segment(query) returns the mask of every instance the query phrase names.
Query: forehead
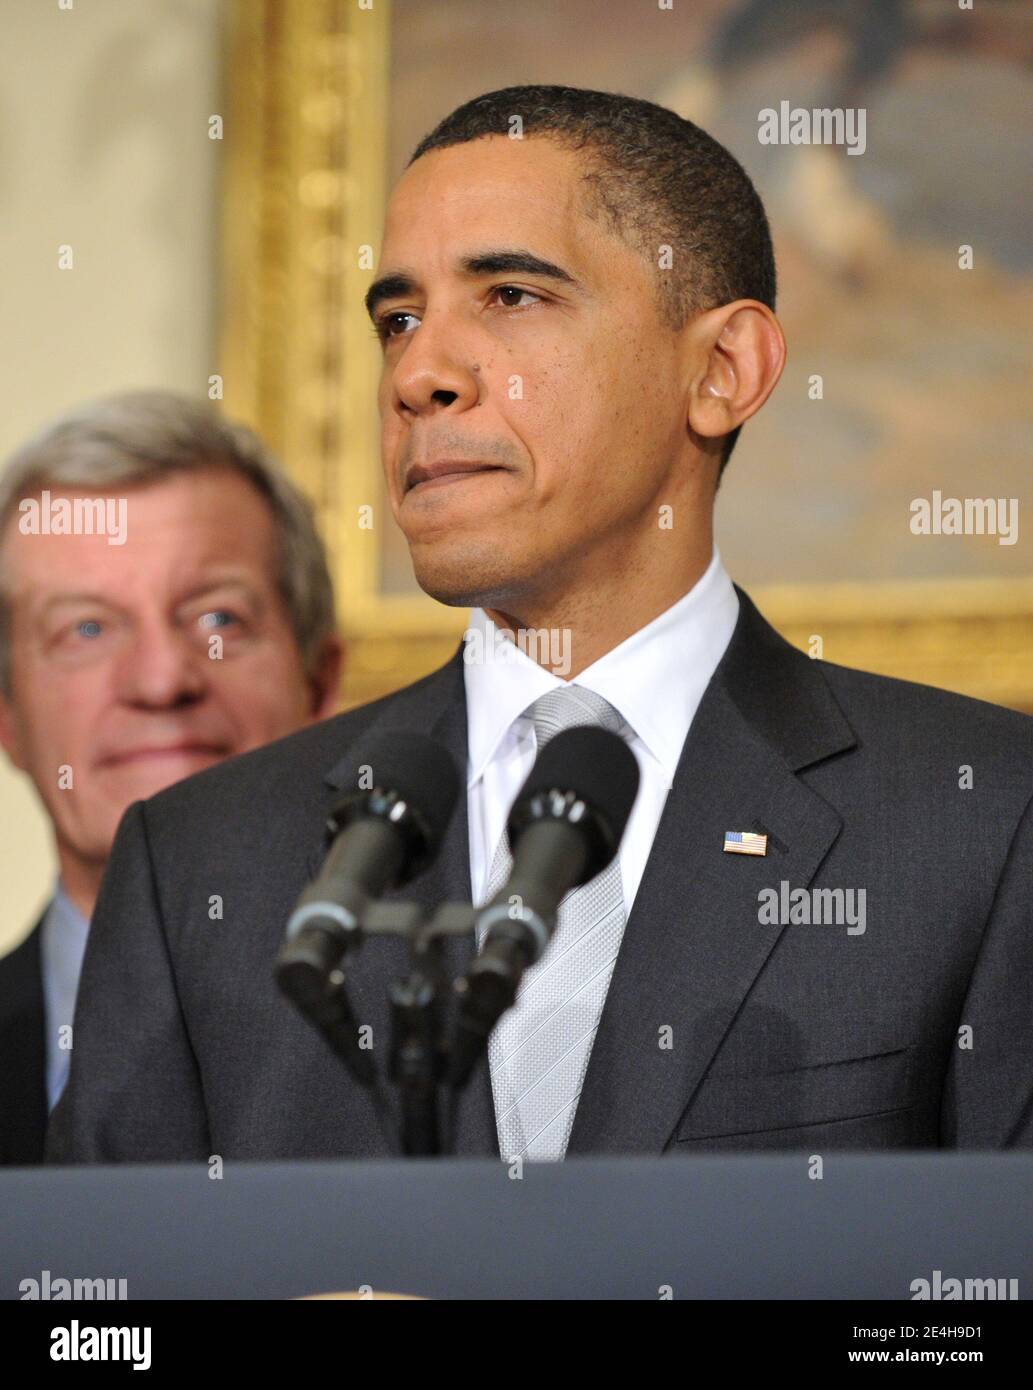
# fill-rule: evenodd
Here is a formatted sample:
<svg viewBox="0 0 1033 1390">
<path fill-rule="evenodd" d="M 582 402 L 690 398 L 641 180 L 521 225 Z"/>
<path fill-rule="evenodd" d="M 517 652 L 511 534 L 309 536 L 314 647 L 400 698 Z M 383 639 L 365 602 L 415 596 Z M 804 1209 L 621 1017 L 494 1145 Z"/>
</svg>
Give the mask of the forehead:
<svg viewBox="0 0 1033 1390">
<path fill-rule="evenodd" d="M 115 525 L 124 517 L 125 544 L 112 545 L 107 534 L 35 534 L 20 529 L 24 514 L 15 509 L 0 538 L 0 562 L 5 587 L 14 599 L 43 598 L 71 589 L 108 594 L 122 602 L 190 586 L 216 569 L 237 572 L 255 582 L 274 582 L 277 553 L 273 520 L 267 503 L 247 479 L 227 469 L 215 468 L 195 473 L 177 473 L 159 481 L 123 487 L 115 485 L 101 492 L 53 485 L 49 490 L 51 499 L 110 499 L 106 514 Z"/>
<path fill-rule="evenodd" d="M 492 136 L 437 150 L 424 155 L 406 170 L 391 196 L 386 220 L 382 264 L 403 260 L 416 253 L 426 256 L 434 251 L 444 261 L 451 261 L 458 249 L 475 243 L 507 245 L 532 243 L 535 250 L 549 249 L 585 263 L 595 255 L 612 253 L 617 243 L 589 213 L 583 179 L 586 155 L 547 138 Z"/>
</svg>

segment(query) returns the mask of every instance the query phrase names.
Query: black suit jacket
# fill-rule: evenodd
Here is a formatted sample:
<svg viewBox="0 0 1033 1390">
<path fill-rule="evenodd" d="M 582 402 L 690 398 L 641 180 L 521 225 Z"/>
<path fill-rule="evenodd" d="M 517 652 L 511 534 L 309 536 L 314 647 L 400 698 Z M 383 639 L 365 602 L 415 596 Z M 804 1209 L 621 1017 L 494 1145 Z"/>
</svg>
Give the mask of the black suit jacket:
<svg viewBox="0 0 1033 1390">
<path fill-rule="evenodd" d="M 43 1162 L 47 1118 L 45 1015 L 40 941 L 41 921 L 16 948 L 0 960 L 0 1164 L 24 1166 Z"/>
<path fill-rule="evenodd" d="M 963 1146 L 992 1148 L 1033 1143 L 1033 720 L 991 705 L 810 660 L 780 639 L 740 590 L 740 621 L 692 724 L 623 938 L 570 1137 L 568 1153 Z M 79 997 L 70 1083 L 53 1117 L 48 1156 L 57 1161 L 373 1156 L 386 1153 L 366 1097 L 273 986 L 271 969 L 293 902 L 322 859 L 324 818 L 366 733 L 386 727 L 430 732 L 466 767 L 466 711 L 461 648 L 445 667 L 409 688 L 202 774 L 130 809 L 120 830 L 91 930 Z M 759 893 L 785 881 L 792 888 L 865 889 L 866 930 L 760 921 Z M 388 1040 L 384 995 L 405 962 L 401 944 L 378 938 L 361 947 L 352 975 L 357 1015 L 373 1028 L 374 1055 L 384 1067 Z M 431 904 L 470 896 L 466 804 L 461 800 L 437 862 L 404 892 Z M 466 1154 L 498 1152 L 486 1065 L 474 1079 L 461 1113 L 457 1150 Z M 766 831 L 766 858 L 723 853 L 726 830 Z M 451 965 L 458 969 L 470 947 L 456 943 Z M 963 764 L 973 769 L 973 786 L 962 790 Z"/>
</svg>

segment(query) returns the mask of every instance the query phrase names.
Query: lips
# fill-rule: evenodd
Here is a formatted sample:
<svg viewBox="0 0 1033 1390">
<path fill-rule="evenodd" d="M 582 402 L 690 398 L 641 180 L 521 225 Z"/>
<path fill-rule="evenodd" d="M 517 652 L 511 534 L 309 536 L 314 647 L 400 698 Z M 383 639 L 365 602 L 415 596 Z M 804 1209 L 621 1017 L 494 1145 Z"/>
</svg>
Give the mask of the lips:
<svg viewBox="0 0 1033 1390">
<path fill-rule="evenodd" d="M 121 767 L 136 764 L 146 764 L 170 759 L 211 758 L 219 758 L 227 756 L 229 752 L 226 746 L 192 742 L 184 742 L 170 745 L 148 745 L 117 751 L 107 754 L 98 760 L 98 766 L 102 768 Z"/>
<path fill-rule="evenodd" d="M 480 461 L 458 460 L 438 460 L 432 463 L 412 465 L 407 472 L 405 480 L 405 490 L 406 494 L 417 488 L 429 488 L 443 484 L 460 480 L 473 474 L 504 471 L 500 466 Z"/>
</svg>

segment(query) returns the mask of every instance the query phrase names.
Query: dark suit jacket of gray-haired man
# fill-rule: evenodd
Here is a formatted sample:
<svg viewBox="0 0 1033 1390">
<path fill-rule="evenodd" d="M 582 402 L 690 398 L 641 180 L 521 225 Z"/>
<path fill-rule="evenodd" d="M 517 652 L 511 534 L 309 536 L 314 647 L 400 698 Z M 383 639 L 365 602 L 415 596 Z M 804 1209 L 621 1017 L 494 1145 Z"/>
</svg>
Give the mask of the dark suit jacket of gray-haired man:
<svg viewBox="0 0 1033 1390">
<path fill-rule="evenodd" d="M 780 639 L 741 590 L 739 623 L 693 722 L 620 950 L 574 1121 L 567 1153 L 1029 1146 L 1033 1137 L 1033 720 L 968 699 L 811 660 Z M 388 1153 L 368 1101 L 325 1046 L 279 995 L 270 973 L 291 905 L 321 860 L 325 816 L 367 734 L 382 728 L 431 732 L 463 764 L 467 735 L 462 654 L 410 688 L 191 779 L 132 809 L 121 827 L 87 951 L 70 1085 L 52 1120 L 48 1157 L 55 1162 L 370 1157 Z M 759 894 L 786 881 L 795 889 L 865 885 L 867 929 L 760 921 Z M 470 895 L 466 807 L 460 802 L 438 861 L 405 891 L 428 904 Z M 353 975 L 359 1018 L 386 1039 L 385 993 L 404 959 L 380 942 L 366 946 Z M 498 1154 L 490 1085 L 482 1067 L 463 1105 L 457 1149 L 464 1154 Z M 722 836 L 731 827 L 762 828 L 770 838 L 765 858 L 722 853 Z M 961 764 L 979 769 L 971 791 L 956 791 Z M 225 901 L 224 921 L 209 919 L 211 893 Z M 663 1028 L 671 1029 L 672 1048 L 657 1046 Z M 469 947 L 458 947 L 450 964 L 458 969 Z"/>
<path fill-rule="evenodd" d="M 43 1158 L 47 1119 L 47 1061 L 43 975 L 41 956 L 41 922 L 37 924 L 20 944 L 0 960 L 0 1055 L 5 1060 L 0 1072 L 0 1163 L 21 1166 L 40 1163 Z"/>
</svg>

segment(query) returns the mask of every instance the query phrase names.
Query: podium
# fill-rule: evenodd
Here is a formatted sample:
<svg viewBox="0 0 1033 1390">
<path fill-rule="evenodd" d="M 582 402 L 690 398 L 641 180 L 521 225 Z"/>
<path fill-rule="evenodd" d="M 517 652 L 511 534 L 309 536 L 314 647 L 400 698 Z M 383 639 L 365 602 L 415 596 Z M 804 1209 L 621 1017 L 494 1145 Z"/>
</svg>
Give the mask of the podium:
<svg viewBox="0 0 1033 1390">
<path fill-rule="evenodd" d="M 200 1164 L 0 1170 L 0 1262 L 4 1297 L 18 1299 L 24 1278 L 125 1279 L 128 1299 L 281 1299 L 358 1288 L 444 1299 L 911 1299 L 915 1279 L 1016 1280 L 1020 1299 L 1033 1292 L 1033 1155 L 921 1153 L 824 1155 L 820 1179 L 806 1154 L 575 1158 L 560 1164 L 527 1164 L 518 1178 L 504 1163 L 481 1160 L 337 1161 L 226 1164 L 218 1179 Z"/>
</svg>

